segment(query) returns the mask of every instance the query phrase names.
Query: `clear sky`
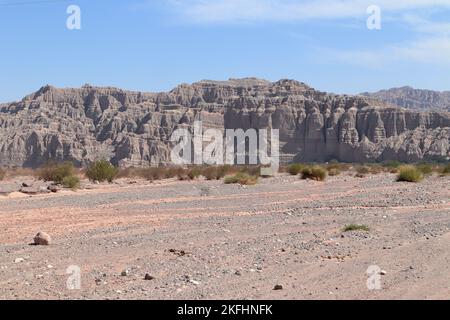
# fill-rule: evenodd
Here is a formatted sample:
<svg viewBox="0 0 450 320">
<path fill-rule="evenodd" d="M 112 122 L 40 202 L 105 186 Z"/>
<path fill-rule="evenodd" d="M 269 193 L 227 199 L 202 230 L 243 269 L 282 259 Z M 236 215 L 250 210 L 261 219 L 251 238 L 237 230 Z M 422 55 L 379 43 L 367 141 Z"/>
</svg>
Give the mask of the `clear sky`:
<svg viewBox="0 0 450 320">
<path fill-rule="evenodd" d="M 59 87 L 78 87 L 86 83 L 102 86 L 112 86 L 141 91 L 166 91 L 181 83 L 189 83 L 204 79 L 222 80 L 232 78 L 253 76 L 275 81 L 285 77 L 305 82 L 320 90 L 342 93 L 357 93 L 404 85 L 437 90 L 450 90 L 450 0 L 168 0 L 0 0 L 0 102 L 15 101 L 47 84 Z M 72 3 L 81 8 L 81 30 L 70 30 L 66 28 L 67 8 Z M 366 9 L 373 3 L 381 8 L 381 30 L 368 30 L 366 22 L 369 16 Z"/>
</svg>

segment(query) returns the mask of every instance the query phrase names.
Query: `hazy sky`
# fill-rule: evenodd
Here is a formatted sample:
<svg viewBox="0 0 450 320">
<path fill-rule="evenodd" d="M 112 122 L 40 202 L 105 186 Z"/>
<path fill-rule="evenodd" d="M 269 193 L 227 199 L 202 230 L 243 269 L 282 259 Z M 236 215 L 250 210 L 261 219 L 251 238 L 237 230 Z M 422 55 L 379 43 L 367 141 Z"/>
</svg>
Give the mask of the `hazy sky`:
<svg viewBox="0 0 450 320">
<path fill-rule="evenodd" d="M 128 0 L 0 0 L 0 101 L 5 102 L 19 99 L 46 84 L 62 87 L 78 87 L 86 83 L 102 86 L 115 86 L 128 89 L 147 91 L 169 90 L 180 83 L 209 79 L 221 80 L 232 78 L 253 76 L 273 80 L 292 78 L 305 82 L 318 89 L 340 93 L 355 93 L 405 85 L 436 90 L 450 90 L 450 0 L 353 0 Z M 67 7 L 73 3 L 81 8 L 81 30 L 67 30 Z M 366 9 L 373 3 L 381 8 L 381 30 L 368 30 L 366 22 L 369 16 Z"/>
</svg>

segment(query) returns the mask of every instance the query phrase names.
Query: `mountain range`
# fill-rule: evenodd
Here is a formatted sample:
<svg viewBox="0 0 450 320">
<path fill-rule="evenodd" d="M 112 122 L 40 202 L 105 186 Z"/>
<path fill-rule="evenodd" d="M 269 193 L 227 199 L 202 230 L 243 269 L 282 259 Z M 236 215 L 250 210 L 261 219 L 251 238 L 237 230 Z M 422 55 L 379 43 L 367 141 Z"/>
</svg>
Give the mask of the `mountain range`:
<svg viewBox="0 0 450 320">
<path fill-rule="evenodd" d="M 404 87 L 394 88 L 373 93 L 363 93 L 362 95 L 375 98 L 379 100 L 383 101 L 402 107 L 415 110 L 439 110 L 450 111 L 450 91 L 446 91 L 442 92 L 429 90 L 417 89 L 407 86 Z"/>
<path fill-rule="evenodd" d="M 48 85 L 16 102 L 0 104 L 0 166 L 17 167 L 37 167 L 49 161 L 72 161 L 81 167 L 99 159 L 106 159 L 119 166 L 143 166 L 163 164 L 170 164 L 171 135 L 174 130 L 180 128 L 191 128 L 195 120 L 202 120 L 204 128 L 232 129 L 273 128 L 280 130 L 280 150 L 283 162 L 296 161 L 334 161 L 357 162 L 397 160 L 407 162 L 414 162 L 424 160 L 447 160 L 450 155 L 450 113 L 448 109 L 448 94 L 407 88 L 393 89 L 372 94 L 350 95 L 340 95 L 317 91 L 304 83 L 293 80 L 282 80 L 274 82 L 253 78 L 244 78 L 225 81 L 202 81 L 191 84 L 181 84 L 169 92 L 153 93 L 136 92 L 107 87 L 97 87 L 86 85 L 80 88 L 59 89 Z"/>
</svg>

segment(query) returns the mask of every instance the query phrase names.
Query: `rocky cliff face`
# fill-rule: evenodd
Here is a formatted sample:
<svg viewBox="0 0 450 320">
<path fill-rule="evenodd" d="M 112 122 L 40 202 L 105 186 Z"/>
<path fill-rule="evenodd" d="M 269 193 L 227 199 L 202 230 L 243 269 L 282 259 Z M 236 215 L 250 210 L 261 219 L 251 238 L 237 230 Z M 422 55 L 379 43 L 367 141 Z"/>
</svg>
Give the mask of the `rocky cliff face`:
<svg viewBox="0 0 450 320">
<path fill-rule="evenodd" d="M 289 80 L 283 80 L 273 83 L 257 79 L 249 78 L 222 82 L 204 81 L 189 85 L 184 84 L 167 93 L 145 93 L 125 91 L 119 89 L 85 86 L 79 89 L 59 89 L 47 86 L 15 103 L 0 105 L 0 166 L 39 166 L 51 159 L 57 161 L 70 160 L 81 166 L 103 157 L 121 166 L 145 166 L 151 164 L 170 163 L 170 136 L 176 128 L 190 128 L 195 120 L 202 120 L 204 128 L 243 128 L 279 128 L 282 160 L 317 161 L 337 160 L 352 162 L 383 160 L 417 161 L 423 159 L 444 159 L 450 156 L 450 112 L 415 112 L 388 105 L 363 96 L 340 96 L 317 91 L 300 82 Z"/>
<path fill-rule="evenodd" d="M 395 88 L 387 90 L 383 90 L 375 93 L 363 93 L 362 95 L 375 98 L 381 101 L 383 101 L 406 108 L 416 110 L 427 110 L 450 111 L 450 91 L 442 92 L 427 90 L 416 89 L 409 87 L 402 87 L 400 88 Z"/>
</svg>

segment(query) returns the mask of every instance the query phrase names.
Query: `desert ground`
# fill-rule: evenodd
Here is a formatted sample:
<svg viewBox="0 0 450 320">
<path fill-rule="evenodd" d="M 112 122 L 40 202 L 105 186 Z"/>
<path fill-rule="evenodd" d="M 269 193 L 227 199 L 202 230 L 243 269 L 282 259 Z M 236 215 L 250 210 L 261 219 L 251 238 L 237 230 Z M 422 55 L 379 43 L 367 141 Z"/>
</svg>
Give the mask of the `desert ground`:
<svg viewBox="0 0 450 320">
<path fill-rule="evenodd" d="M 221 181 L 182 181 L 170 180 L 151 182 L 141 180 L 121 179 L 112 184 L 91 184 L 85 181 L 83 189 L 40 195 L 31 195 L 7 191 L 30 178 L 16 177 L 0 183 L 0 299 L 449 299 L 450 292 L 450 177 L 431 176 L 419 183 L 396 182 L 395 175 L 386 173 L 357 178 L 347 173 L 321 182 L 309 181 L 285 174 L 262 180 L 255 186 L 226 185 Z M 79 266 L 81 287 L 74 290 L 67 286 L 69 266 Z M 367 285 L 370 275 L 366 272 L 373 265 L 383 271 L 374 275 L 381 281 L 378 290 L 370 290 Z M 48 246 L 32 246 L 33 238 L 41 230 L 51 235 L 52 243 Z M 371 231 L 342 231 L 349 224 L 367 225 Z"/>
</svg>

